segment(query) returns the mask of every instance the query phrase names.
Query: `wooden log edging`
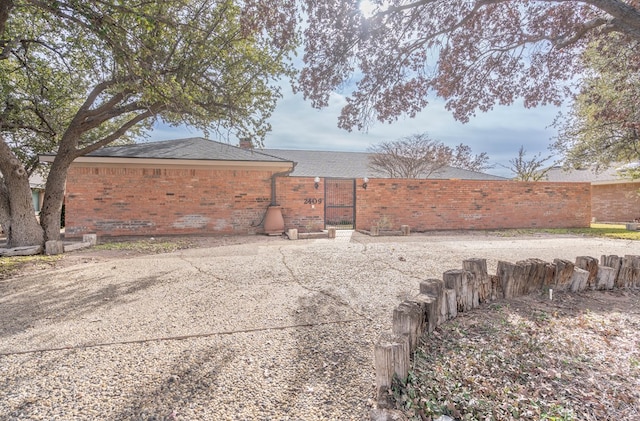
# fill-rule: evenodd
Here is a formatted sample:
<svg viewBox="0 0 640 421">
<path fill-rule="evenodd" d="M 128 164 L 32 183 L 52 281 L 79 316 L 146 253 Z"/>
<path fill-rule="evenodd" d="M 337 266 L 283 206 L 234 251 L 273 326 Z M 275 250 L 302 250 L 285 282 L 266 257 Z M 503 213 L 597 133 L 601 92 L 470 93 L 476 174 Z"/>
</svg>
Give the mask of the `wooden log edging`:
<svg viewBox="0 0 640 421">
<path fill-rule="evenodd" d="M 588 290 L 607 290 L 629 288 L 640 288 L 640 256 L 628 255 L 621 257 L 613 255 L 602 255 L 600 260 L 587 256 L 578 256 L 575 263 L 558 258 L 551 263 L 536 259 L 529 259 L 512 263 L 499 261 L 496 276 L 487 274 L 486 259 L 471 259 L 463 261 L 463 269 L 454 269 L 443 272 L 443 279 L 427 279 L 419 284 L 419 294 L 400 303 L 393 311 L 392 332 L 381 336 L 374 349 L 374 362 L 376 373 L 377 407 L 381 409 L 391 408 L 394 404 L 390 398 L 393 379 L 397 378 L 404 381 L 407 377 L 413 354 L 422 335 L 431 333 L 439 325 L 456 317 L 459 312 L 465 312 L 499 298 L 509 299 L 538 292 L 547 293 L 551 290 L 566 292 L 578 292 Z"/>
</svg>

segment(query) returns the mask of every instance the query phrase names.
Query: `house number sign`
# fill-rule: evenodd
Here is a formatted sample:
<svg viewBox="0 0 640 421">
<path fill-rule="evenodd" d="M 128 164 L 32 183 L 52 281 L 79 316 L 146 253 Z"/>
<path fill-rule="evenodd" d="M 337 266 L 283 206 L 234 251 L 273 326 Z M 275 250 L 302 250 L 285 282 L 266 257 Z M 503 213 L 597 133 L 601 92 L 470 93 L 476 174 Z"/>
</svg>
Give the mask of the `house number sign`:
<svg viewBox="0 0 640 421">
<path fill-rule="evenodd" d="M 312 205 L 318 204 L 322 204 L 322 200 L 324 199 L 318 198 L 305 198 L 304 200 L 304 204 L 314 204 Z"/>
</svg>

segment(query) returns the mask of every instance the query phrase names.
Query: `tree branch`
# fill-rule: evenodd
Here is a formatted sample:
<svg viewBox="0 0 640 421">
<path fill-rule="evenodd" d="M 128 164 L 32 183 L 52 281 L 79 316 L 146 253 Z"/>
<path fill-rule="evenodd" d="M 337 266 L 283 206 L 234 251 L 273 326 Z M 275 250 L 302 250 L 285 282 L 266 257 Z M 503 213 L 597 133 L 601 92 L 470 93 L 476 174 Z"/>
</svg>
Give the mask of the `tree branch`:
<svg viewBox="0 0 640 421">
<path fill-rule="evenodd" d="M 85 155 L 109 144 L 118 139 L 134 126 L 155 115 L 163 109 L 165 105 L 157 104 L 151 107 L 150 107 L 144 112 L 137 115 L 123 124 L 119 128 L 109 135 L 89 145 L 75 151 L 73 155 L 73 160 L 77 157 Z"/>
</svg>

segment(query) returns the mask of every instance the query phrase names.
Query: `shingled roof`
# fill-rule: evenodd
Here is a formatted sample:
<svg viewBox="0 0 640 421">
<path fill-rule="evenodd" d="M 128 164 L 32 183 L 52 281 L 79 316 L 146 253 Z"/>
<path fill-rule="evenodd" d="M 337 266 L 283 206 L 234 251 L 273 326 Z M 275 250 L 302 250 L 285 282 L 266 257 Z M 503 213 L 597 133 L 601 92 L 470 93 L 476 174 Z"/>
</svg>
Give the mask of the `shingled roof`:
<svg viewBox="0 0 640 421">
<path fill-rule="evenodd" d="M 97 150 L 77 159 L 78 162 L 94 161 L 104 158 L 111 161 L 124 159 L 184 161 L 217 162 L 221 164 L 237 162 L 247 166 L 253 162 L 257 165 L 296 164 L 291 176 L 351 178 L 374 177 L 384 178 L 384 174 L 377 173 L 369 168 L 369 153 L 353 152 L 273 149 L 252 149 L 242 148 L 229 144 L 198 137 L 107 147 Z M 502 177 L 451 167 L 446 167 L 441 171 L 428 177 L 435 179 L 506 180 Z M 41 160 L 50 162 L 56 154 L 41 155 Z"/>
<path fill-rule="evenodd" d="M 193 160 L 222 161 L 233 161 L 286 162 L 290 161 L 286 159 L 265 154 L 253 149 L 244 149 L 236 146 L 199 137 L 189 138 L 136 144 L 101 148 L 85 156 L 92 157 L 123 158 Z"/>
<path fill-rule="evenodd" d="M 370 153 L 358 152 L 349 152 L 327 151 L 269 149 L 264 149 L 263 152 L 269 155 L 277 156 L 297 163 L 291 176 L 351 178 L 376 177 L 384 178 L 383 174 L 377 173 L 368 167 Z M 445 167 L 442 171 L 431 175 L 430 179 L 459 179 L 482 180 L 506 180 L 506 178 L 452 167 Z"/>
<path fill-rule="evenodd" d="M 552 167 L 547 173 L 547 180 L 554 182 L 589 182 L 593 184 L 612 184 L 632 182 L 629 178 L 625 178 L 623 172 L 625 165 L 619 164 L 614 164 L 610 167 L 603 170 L 598 170 L 594 167 L 578 169 L 568 169 L 558 166 Z M 625 164 L 628 166 L 634 164 Z"/>
</svg>

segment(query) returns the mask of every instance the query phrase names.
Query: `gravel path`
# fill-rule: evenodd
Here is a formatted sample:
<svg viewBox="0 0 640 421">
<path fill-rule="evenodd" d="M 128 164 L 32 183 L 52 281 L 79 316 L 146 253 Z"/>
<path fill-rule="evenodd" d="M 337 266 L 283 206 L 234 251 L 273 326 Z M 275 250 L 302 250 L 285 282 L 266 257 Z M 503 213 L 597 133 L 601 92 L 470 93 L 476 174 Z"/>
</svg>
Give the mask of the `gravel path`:
<svg viewBox="0 0 640 421">
<path fill-rule="evenodd" d="M 581 255 L 640 254 L 640 242 L 577 237 L 503 238 L 483 235 L 455 236 L 368 237 L 357 233 L 350 238 L 290 241 L 283 240 L 182 250 L 174 253 L 105 260 L 90 259 L 65 268 L 24 275 L 0 282 L 0 419 L 213 420 L 368 420 L 374 397 L 373 345 L 380 333 L 390 329 L 392 309 L 405 297 L 416 294 L 420 280 L 440 276 L 444 270 L 460 268 L 462 260 L 475 257 L 487 258 L 490 273 L 494 273 L 498 260 L 514 261 L 534 257 L 550 261 L 557 257 L 572 260 Z"/>
</svg>

